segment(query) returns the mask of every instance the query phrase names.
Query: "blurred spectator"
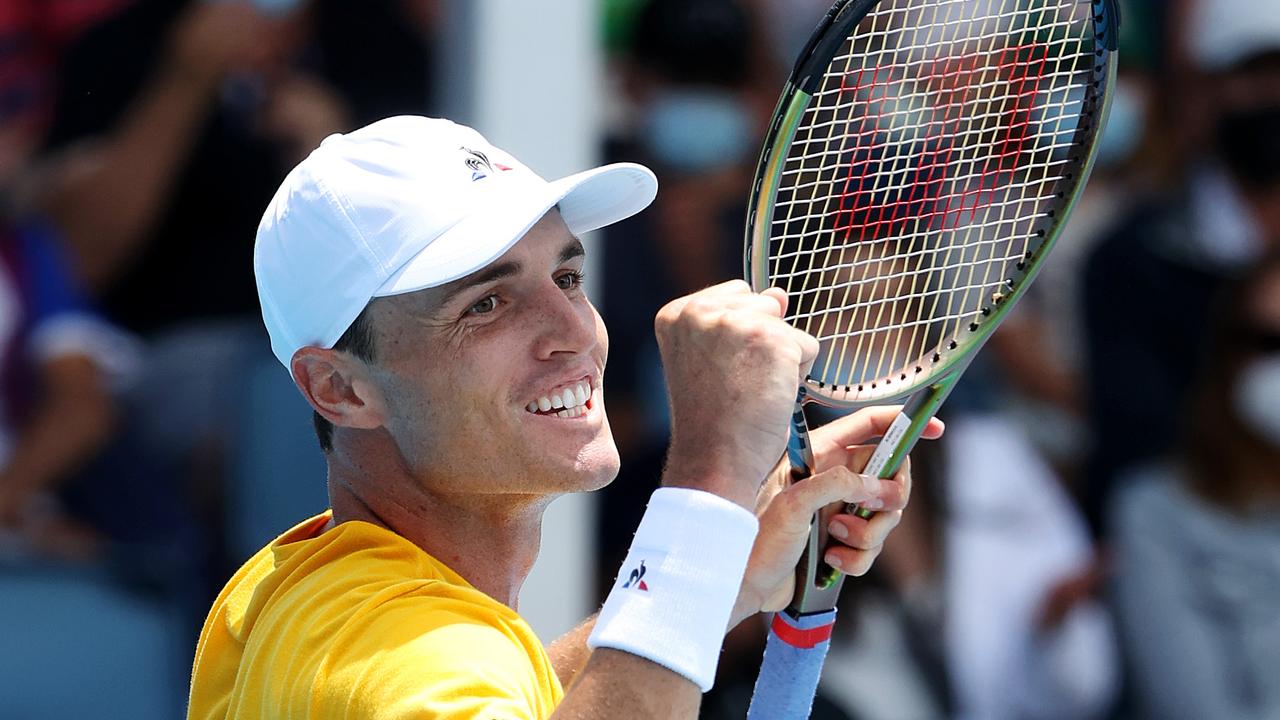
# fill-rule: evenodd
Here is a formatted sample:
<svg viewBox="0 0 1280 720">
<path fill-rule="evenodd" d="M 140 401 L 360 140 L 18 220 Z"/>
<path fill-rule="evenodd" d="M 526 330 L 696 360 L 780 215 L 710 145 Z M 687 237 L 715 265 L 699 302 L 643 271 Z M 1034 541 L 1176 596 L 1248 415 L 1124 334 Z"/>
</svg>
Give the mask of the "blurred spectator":
<svg viewBox="0 0 1280 720">
<path fill-rule="evenodd" d="M 1084 494 L 1090 520 L 1097 522 L 1114 483 L 1125 471 L 1168 452 L 1176 436 L 1179 416 L 1203 354 L 1210 300 L 1280 237 L 1280 121 L 1280 5 L 1242 0 L 1201 1 L 1187 6 L 1195 19 L 1185 23 L 1188 55 L 1193 65 L 1166 86 L 1180 93 L 1169 101 L 1179 112 L 1169 148 L 1185 148 L 1186 159 L 1165 166 L 1187 166 L 1186 181 L 1174 181 L 1164 193 L 1133 210 L 1090 256 L 1083 281 L 1091 421 L 1095 441 Z"/>
<path fill-rule="evenodd" d="M 18 541 L 21 549 L 77 560 L 95 558 L 101 551 L 99 536 L 103 530 L 119 528 L 115 520 L 78 506 L 69 514 L 59 496 L 101 493 L 90 485 L 104 481 L 116 486 L 116 497 L 133 497 L 134 473 L 114 478 L 82 477 L 116 432 L 116 401 L 111 392 L 112 381 L 128 375 L 137 357 L 130 342 L 91 311 L 67 269 L 58 239 L 49 228 L 31 219 L 4 218 L 0 223 L 0 450 L 0 532 L 10 532 L 10 541 Z"/>
<path fill-rule="evenodd" d="M 256 316 L 256 297 L 251 271 L 252 237 L 261 213 L 285 172 L 328 135 L 358 122 L 404 112 L 422 113 L 428 103 L 430 65 L 424 32 L 435 20 L 434 3 L 421 0 L 372 0 L 355 5 L 334 0 L 265 1 L 136 0 L 132 6 L 97 27 L 73 46 L 64 65 L 56 120 L 48 144 L 62 158 L 62 170 L 42 186 L 41 201 L 64 232 L 76 253 L 77 269 L 117 319 L 135 331 L 152 333 L 200 319 Z"/>
<path fill-rule="evenodd" d="M 1280 258 L 1273 254 L 1245 279 L 1237 283 L 1215 317 L 1213 341 L 1188 420 L 1185 440 L 1167 462 L 1140 470 L 1118 491 L 1111 515 L 1111 533 L 1117 561 L 1115 584 L 1117 607 L 1129 651 L 1137 702 L 1147 717 L 1165 720 L 1216 718 L 1280 718 L 1280 626 L 1275 609 L 1280 601 Z"/>
<path fill-rule="evenodd" d="M 52 113 L 57 87 L 57 67 L 61 52 L 85 30 L 127 4 L 130 0 L 5 0 L 0 6 L 0 104 L 0 131 L 5 134 L 4 155 L 0 157 L 0 174 L 13 178 L 14 171 L 25 164 L 29 144 L 40 141 Z M 24 139 L 18 143 L 12 138 L 18 134 Z"/>
<path fill-rule="evenodd" d="M 161 545 L 174 542 L 172 516 L 151 524 L 161 513 L 176 514 L 143 462 L 118 463 L 122 450 L 117 392 L 136 372 L 137 344 L 99 316 L 71 271 L 60 233 L 23 202 L 40 161 L 36 154 L 51 116 L 57 58 L 67 42 L 122 3 L 102 2 L 7 3 L 0 15 L 0 161 L 0 526 L 12 550 L 80 560 L 103 556 L 107 541 Z"/>
<path fill-rule="evenodd" d="M 112 318 L 148 340 L 139 381 L 127 397 L 127 412 L 140 455 L 162 469 L 171 485 L 198 505 L 207 532 L 221 533 L 227 474 L 240 463 L 234 438 L 246 390 L 237 381 L 251 374 L 255 362 L 270 359 L 258 316 L 252 269 L 252 239 L 262 211 L 286 171 L 326 137 L 358 120 L 427 109 L 430 70 L 426 36 L 437 20 L 435 0 L 372 0 L 355 4 L 333 0 L 266 1 L 137 0 L 79 38 L 65 54 L 45 170 L 33 185 L 34 202 L 66 237 L 73 272 Z M 206 580 L 211 588 L 221 584 L 228 560 L 214 559 Z"/>
<path fill-rule="evenodd" d="M 956 717 L 989 720 L 1024 718 L 1101 718 L 1111 709 L 1119 683 L 1119 656 L 1109 614 L 1097 597 L 1101 575 L 1087 527 L 1058 476 L 1030 444 L 1022 427 L 999 414 L 951 415 L 944 444 L 947 515 L 944 536 L 946 654 L 956 696 Z"/>
<path fill-rule="evenodd" d="M 741 237 L 745 206 L 758 139 L 758 122 L 752 110 L 748 52 L 754 32 L 751 18 L 737 0 L 649 0 L 638 9 L 630 34 L 630 53 L 620 66 L 627 101 L 634 106 L 632 125 L 619 128 L 608 153 L 613 160 L 635 160 L 650 164 L 660 176 L 663 188 L 651 209 L 612 231 L 603 263 L 605 295 L 602 310 L 612 331 L 608 380 L 611 425 L 623 459 L 623 473 L 602 497 L 611 527 L 628 528 L 640 518 L 645 498 L 657 484 L 668 436 L 666 393 L 652 327 L 657 310 L 670 299 L 706 286 L 742 276 Z M 613 573 L 630 543 L 629 536 L 602 527 L 601 569 Z"/>
<path fill-rule="evenodd" d="M 1107 718 L 1120 686 L 1120 653 L 1108 610 L 1098 596 L 1103 575 L 1085 524 L 1054 470 L 1044 461 L 1009 411 L 951 410 L 944 439 L 915 447 L 912 468 L 917 482 L 910 507 L 869 577 L 846 585 L 837 631 L 823 675 L 823 689 L 852 716 L 865 720 L 956 718 L 989 720 Z"/>
<path fill-rule="evenodd" d="M 248 2 L 173 2 L 166 0 L 138 0 L 133 6 L 94 29 L 72 48 L 64 65 L 61 97 L 49 145 L 62 153 L 66 169 L 50 180 L 41 197 L 53 220 L 62 227 L 77 254 L 81 275 L 102 295 L 109 311 L 129 328 L 148 333 L 199 317 L 251 316 L 255 299 L 251 269 L 252 236 L 262 209 L 286 169 L 329 133 L 345 127 L 346 111 L 335 93 L 312 74 L 295 70 L 294 63 L 309 34 L 308 17 L 300 10 L 270 16 Z"/>
</svg>

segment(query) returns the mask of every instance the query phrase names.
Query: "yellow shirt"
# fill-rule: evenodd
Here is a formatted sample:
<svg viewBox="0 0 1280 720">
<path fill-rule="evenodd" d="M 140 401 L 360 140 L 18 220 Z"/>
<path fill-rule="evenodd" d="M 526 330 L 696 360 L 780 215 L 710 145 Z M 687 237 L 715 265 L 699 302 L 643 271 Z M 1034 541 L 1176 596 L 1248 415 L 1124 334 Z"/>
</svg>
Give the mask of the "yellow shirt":
<svg viewBox="0 0 1280 720">
<path fill-rule="evenodd" d="M 217 599 L 205 623 L 196 652 L 188 713 L 191 720 L 327 718 L 364 719 L 435 718 L 489 720 L 534 720 L 548 717 L 564 694 L 543 646 L 525 621 L 511 609 L 480 592 L 439 561 L 395 533 L 364 522 L 348 522 L 322 533 L 330 517 L 328 512 L 301 523 L 251 558 L 233 577 Z"/>
</svg>

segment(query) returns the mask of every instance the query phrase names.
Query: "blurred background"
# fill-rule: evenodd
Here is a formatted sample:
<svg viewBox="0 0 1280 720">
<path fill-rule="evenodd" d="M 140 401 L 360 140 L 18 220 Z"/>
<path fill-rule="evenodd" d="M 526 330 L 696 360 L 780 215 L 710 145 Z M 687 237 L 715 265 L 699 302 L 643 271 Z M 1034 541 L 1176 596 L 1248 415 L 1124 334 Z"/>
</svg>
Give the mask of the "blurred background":
<svg viewBox="0 0 1280 720">
<path fill-rule="evenodd" d="M 324 467 L 303 402 L 271 354 L 258 315 L 250 261 L 257 219 L 285 172 L 327 135 L 398 113 L 444 115 L 471 124 L 549 178 L 605 161 L 636 160 L 655 168 L 663 188 L 651 209 L 593 239 L 589 282 L 613 341 L 606 387 L 624 472 L 606 492 L 557 502 L 521 608 L 546 640 L 593 611 L 621 561 L 647 497 L 657 483 L 669 427 L 651 318 L 667 299 L 740 275 L 744 207 L 762 134 L 792 60 L 830 0 L 0 0 L 0 718 L 181 717 L 196 634 L 215 593 L 240 563 L 283 530 L 325 508 Z M 916 497 L 870 576 L 847 584 L 815 719 L 1280 718 L 1280 4 L 1270 0 L 1123 0 L 1120 77 L 1095 174 L 1050 264 L 1014 317 L 1002 326 L 944 410 L 947 437 L 915 451 Z M 704 718 L 743 718 L 762 647 L 763 625 L 748 621 L 731 634 Z"/>
</svg>

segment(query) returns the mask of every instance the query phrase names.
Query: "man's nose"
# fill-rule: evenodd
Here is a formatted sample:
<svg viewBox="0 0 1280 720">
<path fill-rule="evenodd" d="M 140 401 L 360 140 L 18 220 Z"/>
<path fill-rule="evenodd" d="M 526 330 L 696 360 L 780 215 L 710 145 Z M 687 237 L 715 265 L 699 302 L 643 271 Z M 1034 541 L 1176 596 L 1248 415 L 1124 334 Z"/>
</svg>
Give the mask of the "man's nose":
<svg viewBox="0 0 1280 720">
<path fill-rule="evenodd" d="M 540 331 L 538 339 L 537 352 L 538 359 L 549 359 L 558 353 L 584 353 L 592 349 L 597 343 L 595 317 L 588 302 L 584 299 L 571 298 L 560 288 L 552 284 L 550 290 L 539 293 L 539 300 L 533 309 L 534 317 L 529 321 L 538 323 Z"/>
</svg>

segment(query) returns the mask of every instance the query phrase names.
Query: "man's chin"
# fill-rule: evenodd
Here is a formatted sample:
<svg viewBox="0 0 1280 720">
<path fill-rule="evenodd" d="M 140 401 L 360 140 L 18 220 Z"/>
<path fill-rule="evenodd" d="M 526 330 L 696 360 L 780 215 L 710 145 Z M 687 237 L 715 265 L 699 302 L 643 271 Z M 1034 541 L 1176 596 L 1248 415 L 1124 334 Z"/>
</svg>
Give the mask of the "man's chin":
<svg viewBox="0 0 1280 720">
<path fill-rule="evenodd" d="M 587 447 L 579 457 L 577 472 L 578 479 L 577 492 L 588 492 L 602 489 L 611 483 L 617 476 L 620 470 L 620 458 L 617 450 L 610 437 L 606 447 Z"/>
</svg>

